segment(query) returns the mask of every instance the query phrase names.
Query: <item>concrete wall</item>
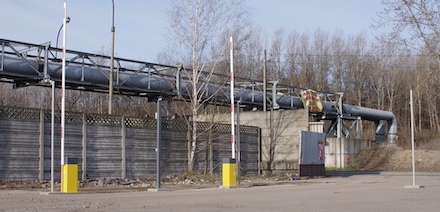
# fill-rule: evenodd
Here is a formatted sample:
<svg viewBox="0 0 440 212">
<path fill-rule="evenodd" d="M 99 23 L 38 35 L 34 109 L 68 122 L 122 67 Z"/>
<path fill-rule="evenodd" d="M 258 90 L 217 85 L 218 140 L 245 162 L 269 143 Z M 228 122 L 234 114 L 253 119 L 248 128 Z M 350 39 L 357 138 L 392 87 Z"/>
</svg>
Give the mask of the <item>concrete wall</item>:
<svg viewBox="0 0 440 212">
<path fill-rule="evenodd" d="M 325 151 L 325 168 L 347 168 L 353 161 L 355 157 L 361 150 L 371 146 L 371 141 L 367 139 L 363 139 L 343 138 L 340 139 L 336 138 L 327 138 L 326 142 Z"/>
<path fill-rule="evenodd" d="M 308 110 L 300 109 L 298 110 L 290 110 L 268 111 L 266 112 L 260 111 L 240 112 L 240 124 L 243 125 L 261 127 L 261 168 L 263 172 L 278 171 L 285 171 L 298 170 L 300 135 L 301 131 L 308 131 Z M 230 114 L 209 114 L 207 115 L 200 115 L 197 120 L 206 122 L 211 121 L 230 124 Z"/>
<path fill-rule="evenodd" d="M 300 135 L 301 131 L 323 132 L 323 122 L 308 122 L 308 110 L 300 109 L 302 110 L 291 110 L 267 112 L 260 111 L 240 112 L 240 124 L 244 125 L 261 127 L 261 168 L 264 173 L 272 169 L 274 171 L 283 171 L 298 170 Z M 325 155 L 325 168 L 347 168 L 361 150 L 370 146 L 372 142 L 366 139 L 343 138 L 340 140 L 335 138 L 326 138 Z M 230 124 L 230 114 L 209 114 L 205 115 L 199 115 L 198 121 L 223 123 Z M 269 163 L 272 157 L 274 163 Z M 275 152 L 271 152 L 271 146 L 273 151 Z M 271 143 L 271 136 L 273 142 Z"/>
</svg>

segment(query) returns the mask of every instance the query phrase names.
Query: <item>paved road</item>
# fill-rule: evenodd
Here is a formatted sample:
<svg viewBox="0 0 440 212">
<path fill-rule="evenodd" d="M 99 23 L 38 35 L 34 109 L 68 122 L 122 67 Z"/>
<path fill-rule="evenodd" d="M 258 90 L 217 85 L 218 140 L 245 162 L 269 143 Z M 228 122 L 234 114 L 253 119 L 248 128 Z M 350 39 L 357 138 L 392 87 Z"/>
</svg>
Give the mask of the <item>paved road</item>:
<svg viewBox="0 0 440 212">
<path fill-rule="evenodd" d="M 349 173 L 333 172 L 331 177 L 319 179 L 291 181 L 291 183 L 280 185 L 230 189 L 222 189 L 218 188 L 191 190 L 172 190 L 156 192 L 146 191 L 110 193 L 87 193 L 42 195 L 36 191 L 0 191 L 0 211 L 189 211 L 193 212 L 204 211 L 272 211 L 359 211 L 440 211 L 440 173 L 418 173 L 416 184 L 425 186 L 425 188 L 417 189 L 403 188 L 413 183 L 411 173 L 385 172 L 358 173 L 354 172 Z"/>
</svg>

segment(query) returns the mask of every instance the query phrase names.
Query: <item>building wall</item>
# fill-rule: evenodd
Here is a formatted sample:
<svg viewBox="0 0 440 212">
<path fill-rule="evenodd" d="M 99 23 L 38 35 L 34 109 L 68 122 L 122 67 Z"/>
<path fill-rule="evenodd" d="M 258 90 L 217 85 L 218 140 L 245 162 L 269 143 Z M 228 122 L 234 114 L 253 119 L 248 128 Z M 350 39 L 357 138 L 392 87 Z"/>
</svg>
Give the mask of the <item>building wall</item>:
<svg viewBox="0 0 440 212">
<path fill-rule="evenodd" d="M 371 141 L 367 139 L 342 138 L 340 139 L 334 138 L 326 138 L 325 155 L 325 168 L 347 168 L 353 161 L 356 155 L 362 150 L 366 148 L 371 146 Z"/>
<path fill-rule="evenodd" d="M 269 172 L 273 171 L 277 172 L 282 171 L 287 171 L 298 170 L 300 135 L 301 131 L 308 131 L 308 111 L 303 109 L 297 110 L 281 110 L 262 112 L 264 111 L 258 111 L 240 112 L 240 124 L 243 125 L 261 127 L 261 168 L 263 172 Z M 210 114 L 206 115 L 201 115 L 196 119 L 199 121 L 212 121 L 221 123 L 230 124 L 230 114 Z"/>
</svg>

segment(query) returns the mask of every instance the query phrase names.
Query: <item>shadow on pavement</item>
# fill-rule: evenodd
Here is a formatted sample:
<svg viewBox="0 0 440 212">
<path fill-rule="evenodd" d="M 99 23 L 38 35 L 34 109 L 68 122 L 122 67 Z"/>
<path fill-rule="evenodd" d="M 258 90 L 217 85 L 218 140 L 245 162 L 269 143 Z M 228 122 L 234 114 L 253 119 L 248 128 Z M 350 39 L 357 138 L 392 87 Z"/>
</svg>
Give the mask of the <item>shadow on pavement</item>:
<svg viewBox="0 0 440 212">
<path fill-rule="evenodd" d="M 379 171 L 326 171 L 326 176 L 329 177 L 347 177 L 359 175 L 378 175 L 382 173 Z"/>
</svg>

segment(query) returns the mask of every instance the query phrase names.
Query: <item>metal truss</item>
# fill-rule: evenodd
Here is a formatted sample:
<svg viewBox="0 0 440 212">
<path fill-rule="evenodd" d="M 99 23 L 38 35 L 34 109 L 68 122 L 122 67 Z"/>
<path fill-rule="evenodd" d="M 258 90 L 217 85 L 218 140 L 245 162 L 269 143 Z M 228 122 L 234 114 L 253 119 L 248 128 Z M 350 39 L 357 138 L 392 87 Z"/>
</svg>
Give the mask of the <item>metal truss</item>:
<svg viewBox="0 0 440 212">
<path fill-rule="evenodd" d="M 161 98 L 180 100 L 191 100 L 194 85 L 196 87 L 198 103 L 228 105 L 230 102 L 230 85 L 228 81 L 229 76 L 215 73 L 215 71 L 206 72 L 202 71 L 198 72 L 196 81 L 192 79 L 192 70 L 179 66 L 166 65 L 114 57 L 115 64 L 113 82 L 114 94 L 145 97 L 150 101 L 155 101 Z M 62 65 L 61 61 L 62 49 L 51 47 L 50 42 L 36 44 L 0 39 L 1 50 L 0 61 L 0 82 L 6 82 L 13 83 L 16 88 L 32 85 L 49 86 L 51 81 L 55 82 L 56 86 L 60 88 L 62 75 Z M 301 92 L 308 89 L 282 85 L 277 81 L 270 81 L 264 86 L 263 82 L 240 78 L 236 78 L 237 82 L 234 86 L 234 100 L 242 105 L 248 110 L 262 110 L 266 104 L 268 109 L 300 109 L 304 107 L 301 97 Z M 309 112 L 317 120 L 331 120 L 336 123 L 338 137 L 351 135 L 355 125 L 348 127 L 344 125 L 343 120 L 356 120 L 360 117 L 364 120 L 377 122 L 378 128 L 383 129 L 383 120 L 388 122 L 389 140 L 396 140 L 397 122 L 395 116 L 390 112 L 342 104 L 343 93 L 318 92 L 324 107 L 321 112 Z M 66 50 L 66 88 L 69 89 L 108 93 L 109 89 L 110 69 L 110 56 L 94 54 L 70 50 Z M 333 123 L 328 130 L 329 133 L 334 127 Z M 377 134 L 381 134 L 383 130 L 377 130 Z M 262 88 L 267 87 L 265 92 Z"/>
<path fill-rule="evenodd" d="M 1 62 L 0 73 L 1 81 L 13 83 L 16 88 L 31 85 L 38 85 L 47 86 L 47 81 L 54 80 L 59 88 L 61 81 L 61 61 L 62 49 L 51 47 L 50 41 L 42 44 L 36 44 L 0 39 L 1 50 L 1 54 L 0 58 Z M 161 95 L 174 95 L 174 91 L 168 87 L 165 89 L 157 89 L 153 84 L 159 82 L 168 82 L 168 85 L 175 86 L 175 77 L 178 67 L 115 57 L 114 80 L 113 84 L 116 94 L 136 96 L 146 96 L 153 97 Z M 110 69 L 110 57 L 103 55 L 70 50 L 66 50 L 66 88 L 70 89 L 91 91 L 96 92 L 108 92 Z M 13 63 L 18 63 L 17 67 L 12 63 L 12 69 L 6 69 L 7 59 L 11 59 Z M 136 82 L 136 80 L 142 80 L 142 82 Z"/>
</svg>

